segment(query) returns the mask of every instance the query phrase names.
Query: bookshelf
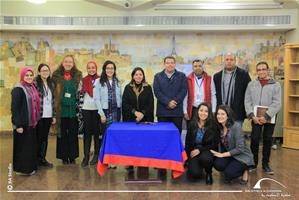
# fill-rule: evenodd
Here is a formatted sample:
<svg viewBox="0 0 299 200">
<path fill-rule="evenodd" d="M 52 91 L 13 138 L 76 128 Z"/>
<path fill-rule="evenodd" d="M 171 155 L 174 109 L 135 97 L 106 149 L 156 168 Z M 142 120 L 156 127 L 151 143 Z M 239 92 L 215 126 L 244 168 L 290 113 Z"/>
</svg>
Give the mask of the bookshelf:
<svg viewBox="0 0 299 200">
<path fill-rule="evenodd" d="M 285 56 L 284 60 L 285 64 L 285 73 L 284 78 L 285 76 L 284 93 L 284 105 L 285 103 L 284 112 L 284 116 L 283 147 L 291 148 L 295 149 L 299 149 L 299 44 L 292 43 L 288 43 L 290 44 L 285 44 Z"/>
</svg>

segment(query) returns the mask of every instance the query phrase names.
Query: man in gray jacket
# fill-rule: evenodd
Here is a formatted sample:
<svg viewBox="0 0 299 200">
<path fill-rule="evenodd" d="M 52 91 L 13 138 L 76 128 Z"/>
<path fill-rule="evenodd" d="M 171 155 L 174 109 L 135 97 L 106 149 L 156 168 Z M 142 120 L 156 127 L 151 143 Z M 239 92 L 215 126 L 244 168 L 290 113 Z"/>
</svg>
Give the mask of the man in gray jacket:
<svg viewBox="0 0 299 200">
<path fill-rule="evenodd" d="M 263 171 L 268 174 L 274 174 L 273 170 L 270 168 L 269 163 L 272 141 L 272 137 L 275 126 L 275 120 L 273 119 L 279 111 L 281 107 L 281 87 L 279 83 L 269 76 L 269 67 L 267 62 L 259 62 L 256 67 L 258 78 L 250 82 L 246 90 L 244 103 L 246 111 L 248 118 L 252 120 L 251 146 L 251 150 L 254 156 L 255 165 L 252 170 L 256 169 L 258 162 L 259 142 L 261 134 L 263 135 L 263 156 L 262 163 Z"/>
</svg>

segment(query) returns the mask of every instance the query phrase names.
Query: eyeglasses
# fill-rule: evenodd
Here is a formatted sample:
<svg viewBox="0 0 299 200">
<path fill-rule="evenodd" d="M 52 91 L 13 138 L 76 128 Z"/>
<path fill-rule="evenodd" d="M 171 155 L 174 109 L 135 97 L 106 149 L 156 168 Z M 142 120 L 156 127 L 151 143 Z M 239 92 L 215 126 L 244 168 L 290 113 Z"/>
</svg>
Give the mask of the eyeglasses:
<svg viewBox="0 0 299 200">
<path fill-rule="evenodd" d="M 42 70 L 39 72 L 49 72 L 49 70 Z"/>
<path fill-rule="evenodd" d="M 108 67 L 107 67 L 106 70 L 114 70 L 113 66 L 112 68 Z"/>
</svg>

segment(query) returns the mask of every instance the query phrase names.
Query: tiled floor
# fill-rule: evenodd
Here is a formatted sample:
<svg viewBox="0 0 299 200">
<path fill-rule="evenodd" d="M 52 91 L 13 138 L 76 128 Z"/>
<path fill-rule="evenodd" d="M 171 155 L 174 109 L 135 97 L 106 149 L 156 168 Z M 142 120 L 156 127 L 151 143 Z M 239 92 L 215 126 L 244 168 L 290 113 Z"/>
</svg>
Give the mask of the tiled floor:
<svg viewBox="0 0 299 200">
<path fill-rule="evenodd" d="M 272 150 L 272 161 L 271 165 L 275 172 L 272 176 L 263 174 L 260 165 L 256 172 L 250 174 L 250 178 L 249 183 L 245 186 L 241 186 L 237 181 L 231 185 L 224 184 L 219 173 L 214 170 L 214 184 L 210 186 L 206 185 L 204 181 L 192 182 L 187 181 L 185 175 L 176 180 L 172 180 L 169 172 L 167 180 L 160 184 L 153 184 L 149 185 L 139 184 L 124 184 L 126 172 L 123 166 L 116 169 L 109 169 L 103 177 L 99 176 L 95 167 L 81 168 L 80 163 L 82 159 L 82 139 L 80 139 L 80 157 L 75 165 L 62 165 L 61 161 L 55 158 L 56 144 L 56 136 L 49 136 L 48 160 L 54 163 L 54 168 L 50 169 L 39 169 L 35 175 L 29 177 L 17 176 L 12 171 L 12 136 L 8 134 L 0 134 L 1 144 L 0 159 L 1 157 L 1 193 L 0 200 L 20 199 L 24 200 L 35 199 L 60 199 L 64 200 L 73 199 L 143 199 L 185 199 L 189 200 L 194 199 L 219 199 L 223 200 L 246 199 L 250 200 L 255 199 L 299 199 L 299 151 L 279 147 L 277 150 Z M 270 180 L 264 180 L 261 184 L 261 190 L 252 189 L 259 179 L 268 177 L 274 179 L 286 186 L 286 188 Z M 156 178 L 156 169 L 150 169 L 150 177 Z"/>
</svg>

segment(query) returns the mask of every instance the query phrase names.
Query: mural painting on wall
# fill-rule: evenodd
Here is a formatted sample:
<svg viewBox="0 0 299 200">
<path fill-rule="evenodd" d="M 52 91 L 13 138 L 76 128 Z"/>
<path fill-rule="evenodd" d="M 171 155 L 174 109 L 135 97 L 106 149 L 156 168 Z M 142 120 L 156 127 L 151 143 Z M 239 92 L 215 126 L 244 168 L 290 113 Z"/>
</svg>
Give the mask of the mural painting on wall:
<svg viewBox="0 0 299 200">
<path fill-rule="evenodd" d="M 50 65 L 52 72 L 56 69 L 65 55 L 70 54 L 74 55 L 77 67 L 86 74 L 86 63 L 91 60 L 96 61 L 99 67 L 99 74 L 101 71 L 101 67 L 105 60 L 111 60 L 115 62 L 117 66 L 117 75 L 121 81 L 123 88 L 130 80 L 131 70 L 137 66 L 144 67 L 147 81 L 152 84 L 154 74 L 163 69 L 163 57 L 170 55 L 176 56 L 177 62 L 177 69 L 189 74 L 192 69 L 191 63 L 195 59 L 204 59 L 206 70 L 209 74 L 213 74 L 221 69 L 224 59 L 225 52 L 231 52 L 236 54 L 237 65 L 249 71 L 252 77 L 255 77 L 255 66 L 256 62 L 263 60 L 268 62 L 275 77 L 276 78 L 283 78 L 283 53 L 284 35 L 280 33 L 231 33 L 227 34 L 223 33 L 169 33 L 125 34 L 104 34 L 88 33 L 84 34 L 74 33 L 3 33 L 0 42 L 1 47 L 0 58 L 0 96 L 2 101 L 0 107 L 0 131 L 7 130 L 11 130 L 10 115 L 10 92 L 14 85 L 18 82 L 19 76 L 19 69 L 25 65 L 31 66 L 36 70 L 39 63 L 46 63 Z"/>
</svg>

